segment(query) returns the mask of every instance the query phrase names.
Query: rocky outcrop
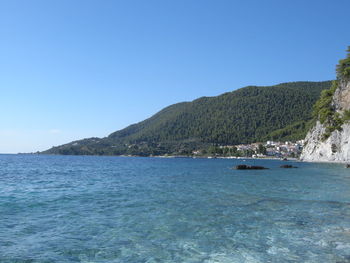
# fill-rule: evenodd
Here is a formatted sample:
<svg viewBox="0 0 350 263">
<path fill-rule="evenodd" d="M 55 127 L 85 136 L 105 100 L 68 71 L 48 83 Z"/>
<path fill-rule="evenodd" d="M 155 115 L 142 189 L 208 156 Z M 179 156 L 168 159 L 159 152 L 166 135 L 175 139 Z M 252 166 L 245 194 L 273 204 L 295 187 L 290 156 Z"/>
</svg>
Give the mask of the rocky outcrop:
<svg viewBox="0 0 350 263">
<path fill-rule="evenodd" d="M 318 119 L 315 126 L 310 130 L 305 139 L 306 142 L 301 156 L 301 160 L 308 161 L 331 162 L 350 162 L 350 78 L 350 48 L 349 46 L 347 57 L 344 59 L 340 60 L 337 66 L 337 81 L 334 81 L 332 87 L 328 90 L 322 92 L 321 97 L 314 107 L 315 109 L 314 116 Z"/>
<path fill-rule="evenodd" d="M 336 111 L 341 112 L 350 109 L 350 81 L 348 80 L 341 80 L 340 82 L 339 80 L 339 85 L 337 89 L 334 94 L 333 99 L 334 106 Z"/>
<path fill-rule="evenodd" d="M 322 138 L 326 131 L 326 127 L 318 121 L 316 125 L 307 135 L 305 140 L 306 144 L 304 148 L 301 156 L 301 160 L 305 161 L 320 162 L 350 162 L 350 124 L 348 123 L 342 125 L 342 130 L 340 131 L 337 130 L 332 132 L 330 136 L 326 139 Z"/>
<path fill-rule="evenodd" d="M 238 165 L 234 168 L 237 170 L 257 170 L 270 169 L 262 166 L 256 166 L 242 165 Z"/>
</svg>

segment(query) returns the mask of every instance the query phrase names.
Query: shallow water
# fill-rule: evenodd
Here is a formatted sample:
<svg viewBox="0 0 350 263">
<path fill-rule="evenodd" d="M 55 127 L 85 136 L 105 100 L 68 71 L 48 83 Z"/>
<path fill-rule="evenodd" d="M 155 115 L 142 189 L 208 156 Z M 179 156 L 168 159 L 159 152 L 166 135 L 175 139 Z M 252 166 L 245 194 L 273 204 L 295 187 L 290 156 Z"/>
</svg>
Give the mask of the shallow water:
<svg viewBox="0 0 350 263">
<path fill-rule="evenodd" d="M 342 165 L 327 164 L 293 163 L 299 169 L 280 169 L 281 161 L 204 159 L 181 159 L 69 156 L 0 155 L 0 262 L 149 262 L 331 262 L 350 262 L 350 169 L 344 169 Z M 239 163 L 266 165 L 270 170 L 237 171 L 229 168 Z"/>
</svg>

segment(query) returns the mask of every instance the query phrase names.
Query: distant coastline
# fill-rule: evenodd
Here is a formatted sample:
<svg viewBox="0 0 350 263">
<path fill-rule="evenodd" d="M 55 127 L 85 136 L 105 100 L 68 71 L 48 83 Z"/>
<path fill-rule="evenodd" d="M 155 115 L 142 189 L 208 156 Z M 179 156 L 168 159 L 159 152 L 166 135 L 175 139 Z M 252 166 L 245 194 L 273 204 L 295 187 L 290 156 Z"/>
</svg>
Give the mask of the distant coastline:
<svg viewBox="0 0 350 263">
<path fill-rule="evenodd" d="M 141 156 L 176 155 L 204 155 L 237 156 L 229 147 L 242 145 L 242 151 L 248 151 L 241 156 L 251 156 L 255 153 L 248 149 L 244 149 L 244 145 L 270 140 L 281 141 L 295 141 L 304 139 L 307 132 L 313 123 L 311 118 L 312 106 L 318 99 L 322 91 L 330 87 L 331 81 L 312 82 L 308 81 L 300 81 L 277 84 L 272 86 L 248 86 L 213 97 L 202 97 L 190 102 L 183 102 L 171 105 L 163 109 L 149 118 L 118 131 L 114 132 L 103 138 L 92 137 L 53 147 L 40 153 L 71 155 L 134 155 Z M 221 154 L 219 148 L 224 146 L 230 146 L 223 150 L 228 151 Z M 194 151 L 200 151 L 202 154 L 195 154 Z M 264 154 L 260 152 L 256 154 Z"/>
</svg>

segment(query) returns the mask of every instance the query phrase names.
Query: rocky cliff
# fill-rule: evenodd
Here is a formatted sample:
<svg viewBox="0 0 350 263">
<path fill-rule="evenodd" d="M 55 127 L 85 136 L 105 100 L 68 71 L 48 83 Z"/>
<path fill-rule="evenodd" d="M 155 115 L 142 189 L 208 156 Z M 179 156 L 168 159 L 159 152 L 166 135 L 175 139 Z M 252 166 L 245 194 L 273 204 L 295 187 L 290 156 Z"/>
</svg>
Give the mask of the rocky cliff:
<svg viewBox="0 0 350 263">
<path fill-rule="evenodd" d="M 310 131 L 306 137 L 306 145 L 301 156 L 301 160 L 305 161 L 322 162 L 350 162 L 350 124 L 348 123 L 342 125 L 342 130 L 340 131 L 337 130 L 331 133 L 331 134 L 328 138 L 324 140 L 322 135 L 326 133 L 326 127 L 318 121 L 315 127 Z"/>
<path fill-rule="evenodd" d="M 340 61 L 337 67 L 337 73 L 338 79 L 333 83 L 333 87 L 329 90 L 322 93 L 320 100 L 315 104 L 315 115 L 317 119 L 315 126 L 309 131 L 305 139 L 306 142 L 301 156 L 301 160 L 318 162 L 350 162 L 350 47 L 349 49 L 347 58 Z"/>
</svg>

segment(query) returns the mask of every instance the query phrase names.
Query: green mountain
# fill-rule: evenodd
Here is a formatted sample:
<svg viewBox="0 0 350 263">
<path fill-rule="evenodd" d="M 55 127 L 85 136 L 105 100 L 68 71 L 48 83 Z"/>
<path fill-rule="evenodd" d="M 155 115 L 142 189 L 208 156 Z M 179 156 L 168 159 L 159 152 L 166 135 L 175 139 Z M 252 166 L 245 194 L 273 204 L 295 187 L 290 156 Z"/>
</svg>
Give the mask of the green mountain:
<svg viewBox="0 0 350 263">
<path fill-rule="evenodd" d="M 190 102 L 184 102 L 168 106 L 148 119 L 115 132 L 104 138 L 90 138 L 72 142 L 61 146 L 55 147 L 43 152 L 47 154 L 100 155 L 119 155 L 126 154 L 146 156 L 151 155 L 174 154 L 187 154 L 196 149 L 204 149 L 212 145 L 229 145 L 269 140 L 295 140 L 304 138 L 309 127 L 311 118 L 312 107 L 319 97 L 322 90 L 329 88 L 331 84 L 330 80 L 323 82 L 293 82 L 264 87 L 250 86 L 243 88 L 214 97 L 203 97 Z"/>
</svg>

